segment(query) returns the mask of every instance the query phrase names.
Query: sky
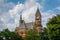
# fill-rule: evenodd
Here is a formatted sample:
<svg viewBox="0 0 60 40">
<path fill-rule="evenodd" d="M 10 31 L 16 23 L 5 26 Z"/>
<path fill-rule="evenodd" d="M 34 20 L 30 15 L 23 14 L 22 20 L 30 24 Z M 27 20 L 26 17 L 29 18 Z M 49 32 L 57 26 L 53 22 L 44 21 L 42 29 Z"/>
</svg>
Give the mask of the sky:
<svg viewBox="0 0 60 40">
<path fill-rule="evenodd" d="M 0 0 L 0 31 L 1 31 L 7 28 L 11 31 L 14 31 L 16 27 L 20 26 L 19 25 L 20 15 L 22 14 L 23 21 L 24 19 L 26 23 L 33 22 L 35 21 L 35 14 L 38 6 L 39 7 L 40 12 L 42 16 L 42 23 L 43 27 L 46 27 L 46 22 L 47 24 L 48 20 L 54 16 L 56 16 L 56 14 L 60 14 L 60 0 Z"/>
</svg>

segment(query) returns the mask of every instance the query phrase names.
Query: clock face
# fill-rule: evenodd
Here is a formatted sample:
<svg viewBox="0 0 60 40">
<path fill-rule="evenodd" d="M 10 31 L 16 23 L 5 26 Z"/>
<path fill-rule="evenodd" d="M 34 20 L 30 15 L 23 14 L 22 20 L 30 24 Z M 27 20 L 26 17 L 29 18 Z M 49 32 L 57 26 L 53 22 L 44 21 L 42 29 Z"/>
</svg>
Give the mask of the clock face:
<svg viewBox="0 0 60 40">
<path fill-rule="evenodd" d="M 39 19 L 39 16 L 36 18 Z"/>
</svg>

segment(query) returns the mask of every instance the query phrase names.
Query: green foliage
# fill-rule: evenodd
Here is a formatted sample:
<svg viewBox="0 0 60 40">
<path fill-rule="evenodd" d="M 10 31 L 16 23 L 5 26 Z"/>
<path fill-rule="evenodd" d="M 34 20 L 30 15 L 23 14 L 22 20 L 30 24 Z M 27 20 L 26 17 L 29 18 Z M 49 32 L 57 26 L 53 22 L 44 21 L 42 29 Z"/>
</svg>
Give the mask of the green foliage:
<svg viewBox="0 0 60 40">
<path fill-rule="evenodd" d="M 40 33 L 40 40 L 49 40 L 48 37 L 47 28 L 44 27 L 43 30 L 44 31 Z"/>
<path fill-rule="evenodd" d="M 30 30 L 30 32 L 29 30 L 25 39 L 26 40 L 40 40 L 40 35 L 38 36 L 36 32 L 34 30 Z"/>
<path fill-rule="evenodd" d="M 58 15 L 53 17 L 48 21 L 47 25 L 48 35 L 50 40 L 60 40 L 60 15 Z"/>
<path fill-rule="evenodd" d="M 21 36 L 17 35 L 15 32 L 11 32 L 7 29 L 6 29 L 0 32 L 0 40 L 4 39 L 3 38 L 4 36 L 6 40 L 23 40 Z"/>
<path fill-rule="evenodd" d="M 34 30 L 30 30 L 30 32 L 29 30 L 25 39 L 26 40 L 35 40 L 36 32 Z"/>
<path fill-rule="evenodd" d="M 45 27 L 43 30 L 43 32 L 41 32 L 38 36 L 37 33 L 33 30 L 28 31 L 28 33 L 25 39 L 24 37 L 24 40 L 48 40 L 48 36 L 47 29 Z"/>
</svg>

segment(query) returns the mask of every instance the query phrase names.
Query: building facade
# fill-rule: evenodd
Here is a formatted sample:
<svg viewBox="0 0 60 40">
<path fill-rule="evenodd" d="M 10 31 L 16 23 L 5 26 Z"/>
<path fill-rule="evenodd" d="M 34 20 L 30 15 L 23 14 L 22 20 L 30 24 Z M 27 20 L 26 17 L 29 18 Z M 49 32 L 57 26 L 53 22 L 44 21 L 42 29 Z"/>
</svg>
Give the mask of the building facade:
<svg viewBox="0 0 60 40">
<path fill-rule="evenodd" d="M 20 27 L 16 27 L 15 32 L 21 36 L 24 37 L 26 37 L 28 31 L 31 29 L 35 30 L 37 33 L 38 34 L 43 31 L 42 30 L 41 19 L 41 14 L 39 10 L 39 9 L 38 7 L 35 15 L 35 22 L 25 23 L 24 19 L 23 21 L 22 19 L 22 15 L 20 15 L 19 26 Z"/>
</svg>

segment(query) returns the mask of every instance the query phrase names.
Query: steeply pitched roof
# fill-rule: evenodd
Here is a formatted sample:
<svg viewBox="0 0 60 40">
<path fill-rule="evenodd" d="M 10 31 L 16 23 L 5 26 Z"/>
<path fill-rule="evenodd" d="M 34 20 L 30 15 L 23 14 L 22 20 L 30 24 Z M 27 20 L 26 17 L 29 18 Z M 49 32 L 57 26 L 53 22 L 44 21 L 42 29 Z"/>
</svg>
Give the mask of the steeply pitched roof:
<svg viewBox="0 0 60 40">
<path fill-rule="evenodd" d="M 37 8 L 35 16 L 41 15 L 40 10 L 39 12 L 39 8 Z"/>
<path fill-rule="evenodd" d="M 26 28 L 26 25 L 24 20 L 22 20 L 22 15 L 20 15 L 19 27 L 19 29 L 22 29 Z"/>
<path fill-rule="evenodd" d="M 26 23 L 26 25 L 29 31 L 33 25 L 33 22 L 29 22 L 31 23 Z"/>
<path fill-rule="evenodd" d="M 22 15 L 20 15 L 20 21 L 22 24 Z"/>
<path fill-rule="evenodd" d="M 20 21 L 20 25 L 19 28 L 21 29 L 26 28 L 26 25 L 24 20 L 23 19 L 21 23 Z"/>
</svg>

